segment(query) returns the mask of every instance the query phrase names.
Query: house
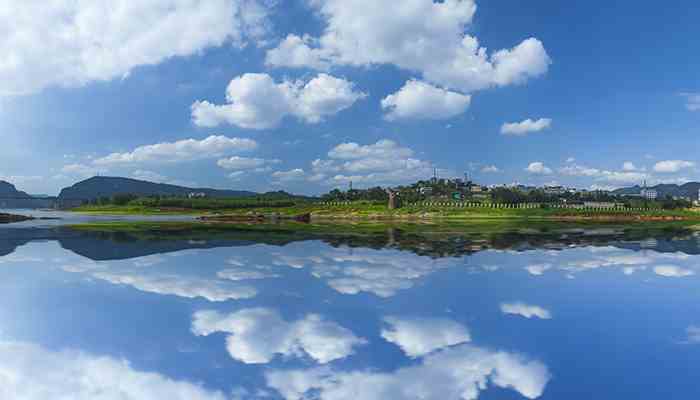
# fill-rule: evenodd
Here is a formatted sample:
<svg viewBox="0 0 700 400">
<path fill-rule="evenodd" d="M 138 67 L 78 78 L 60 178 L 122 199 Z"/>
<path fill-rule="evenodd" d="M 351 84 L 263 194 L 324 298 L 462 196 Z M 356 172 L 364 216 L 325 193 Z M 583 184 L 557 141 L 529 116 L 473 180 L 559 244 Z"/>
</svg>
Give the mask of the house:
<svg viewBox="0 0 700 400">
<path fill-rule="evenodd" d="M 191 199 L 196 198 L 203 198 L 207 197 L 206 193 L 200 192 L 190 192 L 187 197 Z"/>
</svg>

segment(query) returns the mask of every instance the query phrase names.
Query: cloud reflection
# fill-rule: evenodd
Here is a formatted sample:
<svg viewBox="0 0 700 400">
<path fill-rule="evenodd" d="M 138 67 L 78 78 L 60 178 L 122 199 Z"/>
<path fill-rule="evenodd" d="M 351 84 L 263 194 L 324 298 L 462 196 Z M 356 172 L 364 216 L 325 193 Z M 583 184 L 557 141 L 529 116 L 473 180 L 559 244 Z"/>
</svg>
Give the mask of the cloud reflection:
<svg viewBox="0 0 700 400">
<path fill-rule="evenodd" d="M 463 344 L 426 356 L 419 364 L 384 373 L 367 370 L 355 371 L 339 371 L 326 367 L 303 370 L 279 370 L 266 373 L 267 385 L 276 390 L 287 400 L 317 399 L 322 400 L 390 400 L 474 400 L 490 385 L 506 389 L 511 389 L 530 399 L 535 399 L 542 395 L 550 378 L 548 368 L 543 364 L 512 353 L 484 349 L 467 344 Z"/>
<path fill-rule="evenodd" d="M 526 304 L 521 302 L 517 302 L 513 303 L 502 303 L 500 306 L 502 313 L 506 314 L 522 316 L 522 317 L 527 318 L 551 319 L 552 316 L 550 311 L 539 306 Z"/>
<path fill-rule="evenodd" d="M 216 332 L 223 332 L 231 334 L 226 338 L 228 352 L 232 358 L 248 364 L 269 363 L 276 355 L 291 356 L 307 355 L 319 363 L 325 363 L 350 356 L 354 351 L 354 347 L 365 344 L 365 340 L 356 336 L 349 330 L 316 314 L 310 314 L 302 319 L 291 322 L 283 320 L 277 311 L 265 308 L 253 308 L 242 310 L 228 315 L 208 310 L 195 312 L 192 323 L 192 332 L 198 336 L 207 336 Z"/>
<path fill-rule="evenodd" d="M 105 356 L 97 356 L 75 351 L 51 351 L 33 344 L 0 340 L 0 399 L 33 400 L 61 399 L 82 400 L 159 400 L 163 399 L 176 400 L 224 400 L 228 398 L 221 392 L 208 390 L 198 385 L 185 381 L 177 381 L 157 373 L 136 371 L 128 362 Z"/>
<path fill-rule="evenodd" d="M 470 333 L 467 328 L 449 319 L 437 318 L 411 318 L 387 317 L 383 320 L 388 326 L 381 331 L 381 336 L 386 340 L 399 346 L 407 356 L 414 358 L 425 355 L 442 348 L 471 341 Z"/>
</svg>

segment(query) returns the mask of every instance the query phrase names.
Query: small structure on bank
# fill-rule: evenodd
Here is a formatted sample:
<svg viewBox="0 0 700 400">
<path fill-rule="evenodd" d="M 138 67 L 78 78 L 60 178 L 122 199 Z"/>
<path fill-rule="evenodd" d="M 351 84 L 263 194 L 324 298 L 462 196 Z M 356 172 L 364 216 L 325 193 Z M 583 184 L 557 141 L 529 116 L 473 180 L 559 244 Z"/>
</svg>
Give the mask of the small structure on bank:
<svg viewBox="0 0 700 400">
<path fill-rule="evenodd" d="M 388 200 L 388 209 L 391 210 L 399 208 L 400 206 L 399 192 L 397 191 L 392 190 L 391 188 L 387 188 L 386 191 L 388 195 L 389 199 Z"/>
</svg>

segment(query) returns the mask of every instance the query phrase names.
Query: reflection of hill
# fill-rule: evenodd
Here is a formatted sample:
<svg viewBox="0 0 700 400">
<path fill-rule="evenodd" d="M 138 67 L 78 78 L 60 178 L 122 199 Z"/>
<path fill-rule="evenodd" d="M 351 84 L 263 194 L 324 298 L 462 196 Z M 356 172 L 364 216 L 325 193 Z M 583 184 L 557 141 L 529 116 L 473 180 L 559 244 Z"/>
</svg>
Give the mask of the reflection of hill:
<svg viewBox="0 0 700 400">
<path fill-rule="evenodd" d="M 0 256 L 11 254 L 18 247 L 31 241 L 42 240 L 58 241 L 62 247 L 77 254 L 96 261 L 126 259 L 192 249 L 247 246 L 258 244 L 281 246 L 297 241 L 320 240 L 335 248 L 343 246 L 376 249 L 389 248 L 435 258 L 459 257 L 490 249 L 522 251 L 536 249 L 550 249 L 554 250 L 585 246 L 613 246 L 633 250 L 647 249 L 662 252 L 682 252 L 688 254 L 700 254 L 700 240 L 690 232 L 682 229 L 642 230 L 606 230 L 564 229 L 549 231 L 507 231 L 484 234 L 474 233 L 413 233 L 395 229 L 369 234 L 335 234 L 315 233 L 281 229 L 262 230 L 232 229 L 213 231 L 151 231 L 134 233 L 124 232 L 79 231 L 66 228 L 24 229 L 6 228 L 0 230 Z"/>
</svg>

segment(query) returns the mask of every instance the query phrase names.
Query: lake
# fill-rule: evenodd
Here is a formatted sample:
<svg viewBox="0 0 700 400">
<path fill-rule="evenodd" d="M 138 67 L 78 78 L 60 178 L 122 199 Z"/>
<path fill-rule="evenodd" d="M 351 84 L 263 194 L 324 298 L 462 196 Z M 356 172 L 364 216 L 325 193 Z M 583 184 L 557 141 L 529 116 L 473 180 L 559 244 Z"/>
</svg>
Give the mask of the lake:
<svg viewBox="0 0 700 400">
<path fill-rule="evenodd" d="M 279 230 L 132 234 L 123 232 L 79 232 L 50 221 L 0 227 L 0 399 L 314 399 L 327 400 L 350 399 L 691 399 L 700 397 L 700 234 L 685 229 L 630 232 L 612 228 L 498 232 L 481 235 L 446 233 L 427 235 L 393 229 L 369 235 L 325 234 Z"/>
</svg>

